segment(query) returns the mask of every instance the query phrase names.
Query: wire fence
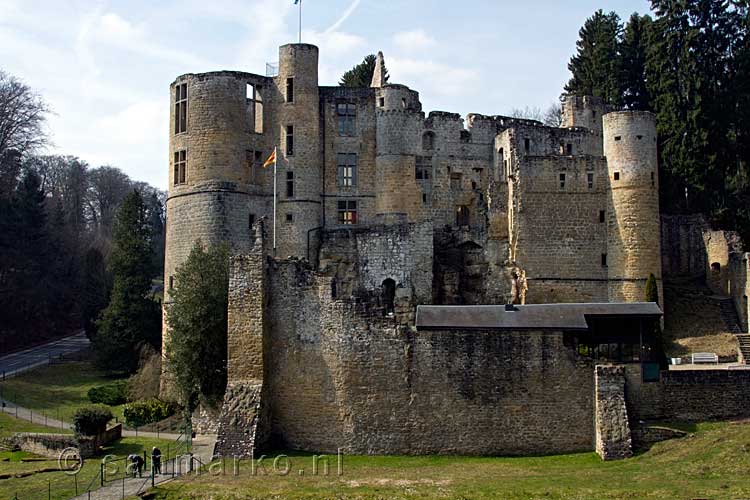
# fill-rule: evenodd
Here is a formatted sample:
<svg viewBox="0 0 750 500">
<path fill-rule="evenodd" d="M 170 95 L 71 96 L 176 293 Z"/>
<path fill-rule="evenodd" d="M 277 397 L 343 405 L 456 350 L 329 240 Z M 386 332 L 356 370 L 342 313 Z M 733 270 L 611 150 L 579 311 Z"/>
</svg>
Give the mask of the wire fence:
<svg viewBox="0 0 750 500">
<path fill-rule="evenodd" d="M 3 497 L 15 500 L 59 500 L 72 498 L 109 500 L 122 499 L 139 494 L 156 485 L 191 472 L 201 465 L 200 461 L 192 455 L 190 434 L 185 432 L 163 449 L 160 459 L 155 461 L 145 450 L 138 460 L 134 460 L 134 453 L 127 456 L 108 456 L 86 460 L 81 470 L 74 474 L 61 471 L 52 473 L 54 477 L 41 481 L 35 480 L 17 491 L 9 491 L 0 487 L 0 492 L 6 491 L 10 495 Z"/>
</svg>

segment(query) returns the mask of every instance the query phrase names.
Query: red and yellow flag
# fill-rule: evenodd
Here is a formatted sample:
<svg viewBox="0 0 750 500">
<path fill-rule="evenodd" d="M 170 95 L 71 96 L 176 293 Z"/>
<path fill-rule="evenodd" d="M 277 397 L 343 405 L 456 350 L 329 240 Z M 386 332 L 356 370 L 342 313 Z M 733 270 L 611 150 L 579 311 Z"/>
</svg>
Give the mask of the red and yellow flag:
<svg viewBox="0 0 750 500">
<path fill-rule="evenodd" d="M 276 151 L 274 148 L 274 150 L 269 157 L 263 164 L 261 167 L 266 168 L 270 165 L 276 162 Z"/>
</svg>

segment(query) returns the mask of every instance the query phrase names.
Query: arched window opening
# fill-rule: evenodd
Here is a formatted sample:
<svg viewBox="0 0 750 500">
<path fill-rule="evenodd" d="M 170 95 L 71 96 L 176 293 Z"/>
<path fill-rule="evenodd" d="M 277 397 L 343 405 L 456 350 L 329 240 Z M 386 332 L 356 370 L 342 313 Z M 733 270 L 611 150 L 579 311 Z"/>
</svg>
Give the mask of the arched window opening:
<svg viewBox="0 0 750 500">
<path fill-rule="evenodd" d="M 384 307 L 384 311 L 385 315 L 392 316 L 395 312 L 395 298 L 396 284 L 393 279 L 388 278 L 382 282 L 382 302 Z"/>
<path fill-rule="evenodd" d="M 432 151 L 434 148 L 435 134 L 432 132 L 427 132 L 423 134 L 422 141 L 422 149 L 426 151 Z"/>
<path fill-rule="evenodd" d="M 715 262 L 711 264 L 711 270 L 714 272 L 720 272 L 721 270 L 721 264 L 717 262 Z"/>
</svg>

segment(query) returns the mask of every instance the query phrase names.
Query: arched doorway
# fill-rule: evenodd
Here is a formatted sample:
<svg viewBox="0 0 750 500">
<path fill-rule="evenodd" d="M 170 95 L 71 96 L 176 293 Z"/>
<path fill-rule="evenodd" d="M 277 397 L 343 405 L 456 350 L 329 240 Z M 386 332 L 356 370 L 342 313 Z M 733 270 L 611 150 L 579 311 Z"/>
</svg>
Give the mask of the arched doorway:
<svg viewBox="0 0 750 500">
<path fill-rule="evenodd" d="M 387 278 L 389 279 L 384 280 L 382 284 L 381 296 L 385 315 L 393 315 L 395 312 L 395 296 L 396 284 L 393 279 Z"/>
</svg>

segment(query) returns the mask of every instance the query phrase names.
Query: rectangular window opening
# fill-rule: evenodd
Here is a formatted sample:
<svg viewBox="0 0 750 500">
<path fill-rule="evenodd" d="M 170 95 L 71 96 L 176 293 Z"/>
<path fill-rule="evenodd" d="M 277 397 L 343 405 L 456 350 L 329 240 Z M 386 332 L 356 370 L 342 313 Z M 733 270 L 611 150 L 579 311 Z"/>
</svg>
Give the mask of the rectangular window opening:
<svg viewBox="0 0 750 500">
<path fill-rule="evenodd" d="M 248 225 L 251 230 L 255 222 L 255 214 L 251 213 L 250 212 L 248 219 Z"/>
<path fill-rule="evenodd" d="M 607 255 L 608 254 L 605 253 L 601 254 L 601 265 L 604 267 L 608 266 L 607 265 Z"/>
<path fill-rule="evenodd" d="M 379 107 L 385 107 L 385 101 L 384 97 L 380 97 L 379 100 Z"/>
<path fill-rule="evenodd" d="M 286 213 L 285 215 L 285 219 L 287 223 L 292 223 L 293 221 L 293 214 L 291 213 Z"/>
<path fill-rule="evenodd" d="M 186 151 L 182 150 L 174 153 L 173 171 L 173 184 L 177 185 L 186 184 L 186 172 L 187 168 Z"/>
<path fill-rule="evenodd" d="M 294 125 L 286 125 L 286 156 L 294 156 Z"/>
<path fill-rule="evenodd" d="M 187 131 L 187 83 L 176 85 L 175 90 L 175 134 L 183 133 Z"/>
<path fill-rule="evenodd" d="M 589 190 L 593 189 L 594 185 L 594 174 L 592 173 L 587 173 L 587 186 Z"/>
<path fill-rule="evenodd" d="M 462 185 L 462 174 L 460 173 L 451 173 L 450 176 L 450 188 L 453 189 L 461 189 Z"/>
<path fill-rule="evenodd" d="M 339 187 L 356 187 L 357 183 L 357 153 L 337 153 L 337 180 Z"/>
<path fill-rule="evenodd" d="M 567 144 L 566 148 L 567 154 L 568 155 L 573 155 L 573 145 L 571 144 Z"/>
<path fill-rule="evenodd" d="M 615 172 L 614 175 L 614 179 L 615 181 L 619 181 L 620 179 L 620 172 Z"/>
<path fill-rule="evenodd" d="M 287 198 L 294 198 L 295 194 L 294 172 L 288 171 L 286 174 L 286 194 Z"/>
<path fill-rule="evenodd" d="M 294 102 L 294 78 L 287 78 L 286 81 L 286 102 L 290 103 Z"/>
<path fill-rule="evenodd" d="M 655 173 L 653 172 L 652 171 L 650 175 L 651 177 L 651 183 L 652 187 L 655 187 Z"/>
<path fill-rule="evenodd" d="M 338 219 L 338 223 L 344 225 L 353 225 L 357 224 L 357 202 L 350 200 L 341 200 L 337 202 Z"/>
<path fill-rule="evenodd" d="M 599 221 L 600 223 L 604 223 L 605 221 L 605 212 L 604 210 L 600 210 L 599 213 Z"/>
<path fill-rule="evenodd" d="M 356 136 L 356 105 L 351 103 L 340 103 L 336 105 L 336 109 L 338 121 L 339 136 Z"/>
<path fill-rule="evenodd" d="M 246 128 L 248 132 L 263 133 L 263 105 L 260 93 L 257 90 L 255 85 L 248 83 L 246 85 Z"/>
<path fill-rule="evenodd" d="M 529 138 L 525 138 L 524 141 L 524 148 L 527 153 L 530 151 L 530 140 Z"/>
<path fill-rule="evenodd" d="M 566 174 L 564 173 L 560 173 L 559 176 L 560 185 L 560 189 L 564 189 L 565 188 L 566 180 Z"/>
</svg>

